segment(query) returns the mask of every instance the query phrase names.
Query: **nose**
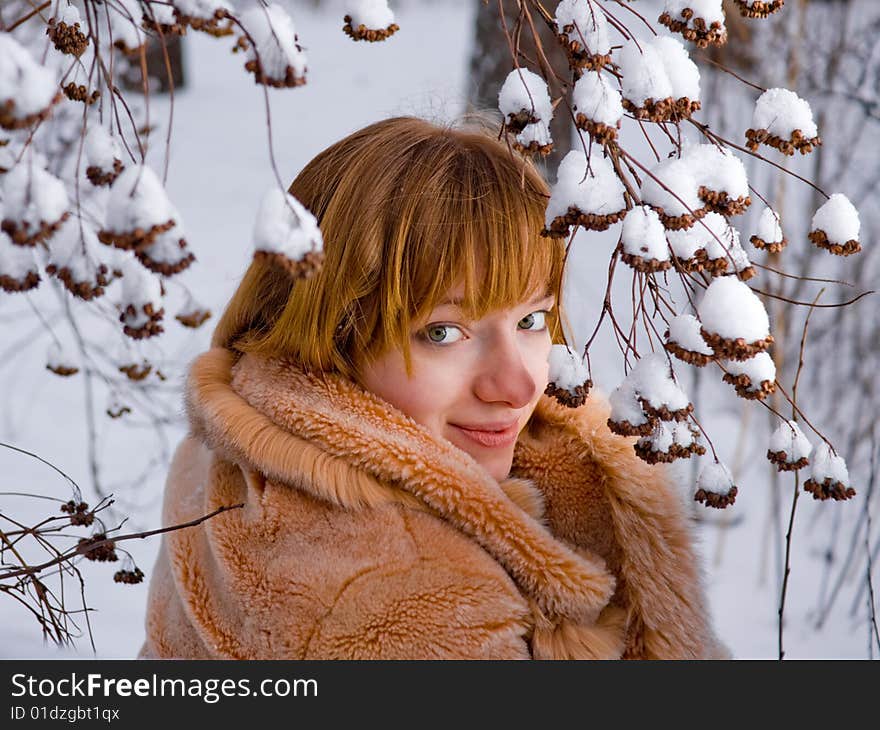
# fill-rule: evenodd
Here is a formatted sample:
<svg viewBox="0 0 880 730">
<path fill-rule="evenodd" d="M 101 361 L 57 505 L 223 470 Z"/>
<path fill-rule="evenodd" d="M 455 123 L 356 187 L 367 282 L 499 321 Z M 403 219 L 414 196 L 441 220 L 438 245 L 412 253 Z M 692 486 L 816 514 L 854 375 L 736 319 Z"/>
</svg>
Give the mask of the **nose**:
<svg viewBox="0 0 880 730">
<path fill-rule="evenodd" d="M 515 337 L 500 336 L 487 343 L 486 351 L 481 359 L 481 367 L 473 384 L 474 394 L 483 402 L 503 402 L 513 408 L 523 408 L 535 398 L 539 387 L 543 390 L 546 384 L 539 384 L 524 357 Z"/>
</svg>

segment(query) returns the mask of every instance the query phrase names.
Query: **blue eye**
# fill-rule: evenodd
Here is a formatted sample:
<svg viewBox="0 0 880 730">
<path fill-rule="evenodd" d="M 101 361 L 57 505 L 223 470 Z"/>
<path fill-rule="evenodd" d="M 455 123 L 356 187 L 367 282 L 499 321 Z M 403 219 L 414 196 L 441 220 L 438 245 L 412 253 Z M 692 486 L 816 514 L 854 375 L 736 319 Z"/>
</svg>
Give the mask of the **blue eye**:
<svg viewBox="0 0 880 730">
<path fill-rule="evenodd" d="M 546 329 L 546 317 L 549 312 L 545 310 L 539 310 L 528 315 L 519 321 L 519 325 L 522 329 L 532 331 L 541 331 Z"/>
<path fill-rule="evenodd" d="M 449 325 L 437 324 L 433 324 L 426 327 L 423 331 L 425 340 L 433 344 L 440 344 L 445 345 L 459 340 L 463 336 L 459 328 Z M 458 336 L 451 339 L 446 337 L 452 333 L 458 332 Z"/>
</svg>

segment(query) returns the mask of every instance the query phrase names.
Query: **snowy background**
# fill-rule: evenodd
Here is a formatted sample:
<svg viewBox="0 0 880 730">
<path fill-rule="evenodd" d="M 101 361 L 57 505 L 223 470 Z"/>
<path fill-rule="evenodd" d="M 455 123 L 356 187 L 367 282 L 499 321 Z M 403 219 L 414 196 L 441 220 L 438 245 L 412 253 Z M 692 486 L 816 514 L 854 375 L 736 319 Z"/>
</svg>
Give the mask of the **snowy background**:
<svg viewBox="0 0 880 730">
<path fill-rule="evenodd" d="M 253 221 L 262 195 L 272 184 L 264 92 L 241 67 L 243 58 L 229 54 L 230 43 L 190 31 L 185 41 L 187 87 L 175 95 L 168 193 L 182 215 L 197 262 L 188 273 L 188 284 L 216 317 L 200 330 L 184 330 L 170 322 L 161 346 L 167 358 L 188 360 L 207 347 L 212 325 L 250 261 Z M 275 161 L 285 186 L 314 154 L 357 128 L 392 115 L 411 114 L 439 120 L 454 118 L 465 108 L 475 2 L 398 3 L 397 20 L 402 30 L 387 43 L 355 44 L 341 32 L 341 11 L 293 5 L 298 34 L 309 56 L 309 82 L 302 88 L 269 92 Z M 751 421 L 765 416 L 733 396 L 715 399 L 710 391 L 698 408 L 722 458 L 735 470 L 741 488 L 735 506 L 717 515 L 699 506 L 698 534 L 714 622 L 720 635 L 738 658 L 776 658 L 781 525 L 773 525 L 764 443 L 740 441 Z M 54 377 L 44 370 L 46 346 L 20 297 L 1 296 L 0 317 L 4 347 L 15 346 L 16 356 L 0 359 L 0 440 L 37 453 L 84 485 L 90 483 L 82 383 Z M 0 600 L 0 657 L 134 657 L 142 643 L 147 587 L 159 539 L 127 542 L 126 546 L 148 578 L 141 586 L 114 585 L 111 573 L 120 566 L 81 562 L 96 652 L 83 635 L 72 650 L 43 643 L 37 623 L 14 600 Z M 799 502 L 786 612 L 786 657 L 867 657 L 869 641 L 863 600 L 854 613 L 855 588 L 841 594 L 822 629 L 815 626 L 815 609 L 828 595 L 827 556 L 815 532 L 821 510 L 860 510 L 861 504 L 816 503 L 806 495 Z M 159 527 L 163 472 L 146 468 L 154 455 L 144 453 L 152 435 L 108 421 L 99 425 L 102 463 L 120 480 L 146 474 L 139 484 L 117 495 L 122 513 L 129 515 L 126 532 Z M 580 345 L 593 329 L 604 292 L 608 258 L 619 234 L 616 229 L 606 234 L 582 235 L 573 248 L 566 290 L 566 309 Z M 0 449 L 0 491 L 41 492 L 68 499 L 68 485 L 45 465 L 6 449 Z M 599 338 L 591 351 L 594 381 L 608 393 L 620 379 L 619 352 L 607 336 Z M 167 97 L 153 96 L 150 117 L 163 130 L 154 136 L 153 162 L 161 169 L 169 110 Z M 23 519 L 41 504 L 4 496 L 2 510 Z M 786 522 L 793 483 L 785 478 L 778 496 Z M 166 454 L 183 433 L 182 419 L 167 426 Z M 77 603 L 77 586 L 68 581 L 69 605 Z M 692 475 L 687 463 L 680 469 L 685 480 Z M 847 576 L 855 587 L 863 576 Z"/>
</svg>

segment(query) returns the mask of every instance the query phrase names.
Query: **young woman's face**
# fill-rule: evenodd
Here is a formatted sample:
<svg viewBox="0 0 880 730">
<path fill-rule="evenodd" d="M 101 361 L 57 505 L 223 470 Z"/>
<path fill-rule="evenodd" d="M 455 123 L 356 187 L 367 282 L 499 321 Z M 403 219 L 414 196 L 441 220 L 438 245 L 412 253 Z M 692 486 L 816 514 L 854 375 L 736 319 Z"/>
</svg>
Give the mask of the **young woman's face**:
<svg viewBox="0 0 880 730">
<path fill-rule="evenodd" d="M 510 472 L 516 438 L 530 417 L 548 382 L 548 361 L 552 343 L 546 319 L 555 302 L 554 296 L 539 297 L 508 309 L 497 310 L 476 321 L 468 321 L 455 302 L 463 296 L 463 285 L 451 290 L 438 308 L 414 327 L 410 341 L 413 375 L 408 378 L 401 350 L 391 351 L 359 368 L 359 377 L 363 386 L 390 403 L 430 430 L 436 436 L 445 439 L 469 454 L 497 480 L 505 478 Z"/>
</svg>

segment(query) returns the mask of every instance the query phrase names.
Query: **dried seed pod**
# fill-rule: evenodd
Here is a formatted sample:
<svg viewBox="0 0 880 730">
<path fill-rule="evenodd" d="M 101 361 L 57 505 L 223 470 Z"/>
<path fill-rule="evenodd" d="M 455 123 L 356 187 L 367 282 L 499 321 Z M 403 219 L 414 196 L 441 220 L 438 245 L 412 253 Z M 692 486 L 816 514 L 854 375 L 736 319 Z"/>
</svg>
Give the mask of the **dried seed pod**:
<svg viewBox="0 0 880 730">
<path fill-rule="evenodd" d="M 738 8 L 742 16 L 752 18 L 765 18 L 782 8 L 785 0 L 733 0 L 733 2 Z"/>
<path fill-rule="evenodd" d="M 707 48 L 710 44 L 723 45 L 727 40 L 727 33 L 724 22 L 724 15 L 721 5 L 721 0 L 666 0 L 665 9 L 657 21 L 667 27 L 673 32 L 679 33 L 687 40 L 692 42 L 700 48 Z"/>
<path fill-rule="evenodd" d="M 145 574 L 139 568 L 135 567 L 134 570 L 120 570 L 114 573 L 114 582 L 126 584 L 138 584 L 142 582 Z"/>
<path fill-rule="evenodd" d="M 274 187 L 264 196 L 257 218 L 254 234 L 255 260 L 267 260 L 285 269 L 295 279 L 312 277 L 323 265 L 323 239 L 316 218 L 293 196 Z"/>
<path fill-rule="evenodd" d="M 79 13 L 76 7 L 68 4 L 61 12 L 60 17 L 53 17 L 49 19 L 46 33 L 52 41 L 55 48 L 62 53 L 79 57 L 86 51 L 90 40 L 81 30 Z"/>
<path fill-rule="evenodd" d="M 534 155 L 547 156 L 553 149 L 553 143 L 549 128 L 543 121 L 528 124 L 515 136 L 515 140 L 512 145 L 514 149 L 525 155 Z"/>
<path fill-rule="evenodd" d="M 15 293 L 28 291 L 37 287 L 41 280 L 38 267 L 33 249 L 13 244 L 11 240 L 6 233 L 0 230 L 0 289 L 10 293 Z"/>
<path fill-rule="evenodd" d="M 768 206 L 765 206 L 759 219 L 756 233 L 750 237 L 750 242 L 757 248 L 761 250 L 765 250 L 771 253 L 779 253 L 787 244 L 787 239 L 784 237 L 779 216 L 775 211 Z"/>
<path fill-rule="evenodd" d="M 224 37 L 233 33 L 233 22 L 230 16 L 233 8 L 224 0 L 173 0 L 175 17 L 180 25 L 217 37 Z"/>
<path fill-rule="evenodd" d="M 108 539 L 105 532 L 98 532 L 87 538 L 80 538 L 78 545 L 79 551 L 86 559 L 101 562 L 113 562 L 119 560 L 115 550 L 115 543 L 112 539 Z"/>
<path fill-rule="evenodd" d="M 83 501 L 78 502 L 71 500 L 61 506 L 61 511 L 70 515 L 70 524 L 73 526 L 89 526 L 94 523 L 94 512 L 89 510 L 89 505 Z"/>
</svg>

